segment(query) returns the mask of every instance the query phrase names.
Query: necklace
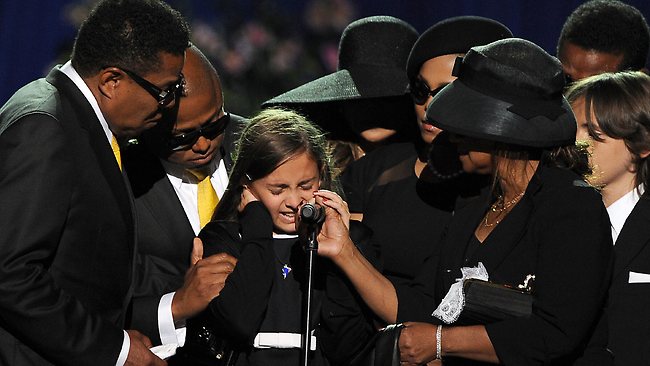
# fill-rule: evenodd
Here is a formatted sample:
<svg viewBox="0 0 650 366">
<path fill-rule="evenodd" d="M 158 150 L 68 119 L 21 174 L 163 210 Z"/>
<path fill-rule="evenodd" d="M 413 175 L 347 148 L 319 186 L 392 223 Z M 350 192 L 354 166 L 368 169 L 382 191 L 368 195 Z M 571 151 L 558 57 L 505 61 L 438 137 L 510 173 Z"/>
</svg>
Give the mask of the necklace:
<svg viewBox="0 0 650 366">
<path fill-rule="evenodd" d="M 292 269 L 290 265 L 289 260 L 284 261 L 280 259 L 280 257 L 278 254 L 278 249 L 280 249 L 276 243 L 274 243 L 274 246 L 273 251 L 276 259 L 282 266 L 282 268 L 280 269 L 283 279 L 287 278 Z M 289 258 L 291 255 L 291 249 L 289 249 Z M 279 238 L 274 238 L 277 239 Z"/>
<path fill-rule="evenodd" d="M 485 215 L 483 222 L 483 226 L 488 227 L 492 227 L 497 225 L 501 222 L 502 218 L 498 218 L 503 215 L 506 211 L 516 204 L 524 195 L 525 191 L 523 191 L 511 200 L 505 203 L 503 195 L 499 195 L 496 201 L 492 204 L 490 208 Z M 495 221 L 492 223 L 489 222 L 489 217 L 493 212 L 496 217 Z"/>
</svg>

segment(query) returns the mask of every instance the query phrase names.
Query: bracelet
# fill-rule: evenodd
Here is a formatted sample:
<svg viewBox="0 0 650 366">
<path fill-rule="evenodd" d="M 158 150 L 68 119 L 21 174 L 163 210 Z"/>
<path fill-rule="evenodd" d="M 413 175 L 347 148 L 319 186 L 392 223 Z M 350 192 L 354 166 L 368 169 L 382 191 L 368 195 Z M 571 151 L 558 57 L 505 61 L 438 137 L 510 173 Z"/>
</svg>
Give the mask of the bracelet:
<svg viewBox="0 0 650 366">
<path fill-rule="evenodd" d="M 436 360 L 440 360 L 442 356 L 441 338 L 442 332 L 442 325 L 438 325 L 436 331 Z"/>
</svg>

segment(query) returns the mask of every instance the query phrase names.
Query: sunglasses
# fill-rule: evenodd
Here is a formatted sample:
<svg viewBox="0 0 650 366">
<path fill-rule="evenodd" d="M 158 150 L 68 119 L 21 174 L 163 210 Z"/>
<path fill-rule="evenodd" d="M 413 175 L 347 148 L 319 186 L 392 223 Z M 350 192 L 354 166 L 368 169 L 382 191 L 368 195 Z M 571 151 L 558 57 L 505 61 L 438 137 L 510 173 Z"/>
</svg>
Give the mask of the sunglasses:
<svg viewBox="0 0 650 366">
<path fill-rule="evenodd" d="M 431 90 L 427 83 L 419 77 L 416 77 L 409 85 L 409 91 L 412 98 L 415 104 L 420 105 L 424 105 L 430 96 L 432 97 L 436 95 L 439 91 L 447 85 L 447 84 L 442 85 L 434 90 Z"/>
<path fill-rule="evenodd" d="M 140 76 L 134 72 L 123 68 L 119 68 L 123 71 L 134 81 L 152 96 L 156 99 L 160 107 L 165 107 L 175 100 L 177 94 L 182 88 L 185 82 L 183 74 L 181 73 L 176 81 L 167 89 L 163 90 Z"/>
<path fill-rule="evenodd" d="M 201 136 L 211 140 L 223 133 L 227 126 L 230 120 L 230 114 L 226 113 L 215 121 L 209 121 L 203 124 L 203 126 L 198 129 L 189 132 L 172 135 L 168 141 L 168 148 L 172 151 L 178 151 L 190 149 L 197 141 Z"/>
</svg>

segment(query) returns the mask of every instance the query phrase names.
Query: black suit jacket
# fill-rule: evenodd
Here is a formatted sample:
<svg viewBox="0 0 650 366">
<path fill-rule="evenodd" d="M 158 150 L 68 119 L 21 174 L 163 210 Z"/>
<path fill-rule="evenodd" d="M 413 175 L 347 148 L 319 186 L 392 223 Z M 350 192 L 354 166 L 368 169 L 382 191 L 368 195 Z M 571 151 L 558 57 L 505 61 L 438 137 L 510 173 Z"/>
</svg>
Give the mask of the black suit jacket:
<svg viewBox="0 0 650 366">
<path fill-rule="evenodd" d="M 135 243 L 131 196 L 100 123 L 90 105 L 72 81 L 57 69 L 53 69 L 46 78 L 32 82 L 17 92 L 0 110 L 0 152 L 0 364 L 7 365 L 114 365 L 122 346 L 125 311 L 130 297 Z"/>
<path fill-rule="evenodd" d="M 514 286 L 520 285 L 528 274 L 535 274 L 533 315 L 529 318 L 511 319 L 486 325 L 487 332 L 501 362 L 507 365 L 568 365 L 580 354 L 597 319 L 609 285 L 609 269 L 612 249 L 609 220 L 599 194 L 571 172 L 560 169 L 540 166 L 530 182 L 524 196 L 511 212 L 471 254 L 468 250 L 470 240 L 489 206 L 489 192 L 455 213 L 439 252 L 430 258 L 416 281 L 419 285 L 410 289 L 398 288 L 399 306 L 412 310 L 420 306 L 419 314 L 431 314 L 456 279 L 461 277 L 460 267 L 475 266 L 478 260 L 485 265 L 491 281 Z M 472 364 L 462 360 L 459 364 Z"/>
<path fill-rule="evenodd" d="M 629 283 L 629 272 L 650 274 L 650 197 L 646 193 L 638 202 L 626 221 L 614 247 L 615 258 L 613 275 L 609 295 L 607 311 L 609 334 L 609 348 L 614 355 L 614 361 L 616 365 L 650 365 L 650 282 L 642 283 Z"/>
<path fill-rule="evenodd" d="M 134 193 L 138 226 L 137 232 L 139 249 L 136 267 L 136 282 L 133 299 L 132 317 L 130 327 L 140 330 L 150 338 L 155 345 L 161 343 L 157 315 L 158 304 L 162 295 L 176 290 L 182 286 L 185 274 L 189 266 L 190 256 L 195 235 L 190 223 L 158 157 L 149 152 L 144 145 L 134 145 L 128 147 L 123 155 L 124 164 Z M 220 153 L 229 172 L 232 164 L 231 155 L 240 132 L 247 121 L 242 117 L 231 114 L 231 120 L 226 130 Z"/>
</svg>

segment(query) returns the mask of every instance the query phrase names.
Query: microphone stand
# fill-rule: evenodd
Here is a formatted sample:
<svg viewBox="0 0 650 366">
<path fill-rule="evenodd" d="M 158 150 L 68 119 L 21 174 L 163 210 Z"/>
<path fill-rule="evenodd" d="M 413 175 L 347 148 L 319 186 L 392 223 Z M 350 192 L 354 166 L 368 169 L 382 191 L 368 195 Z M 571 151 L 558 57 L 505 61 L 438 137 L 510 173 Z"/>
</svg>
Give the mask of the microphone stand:
<svg viewBox="0 0 650 366">
<path fill-rule="evenodd" d="M 302 352 L 301 359 L 301 366 L 309 366 L 309 352 L 311 348 L 311 331 L 310 326 L 312 321 L 311 316 L 313 285 L 313 278 L 314 256 L 318 249 L 317 236 L 320 230 L 320 224 L 323 220 L 303 220 L 302 224 L 307 226 L 306 230 L 306 234 L 303 238 L 303 242 L 307 257 L 306 267 L 307 279 L 307 290 L 303 295 L 303 334 L 301 338 L 301 348 Z"/>
</svg>

